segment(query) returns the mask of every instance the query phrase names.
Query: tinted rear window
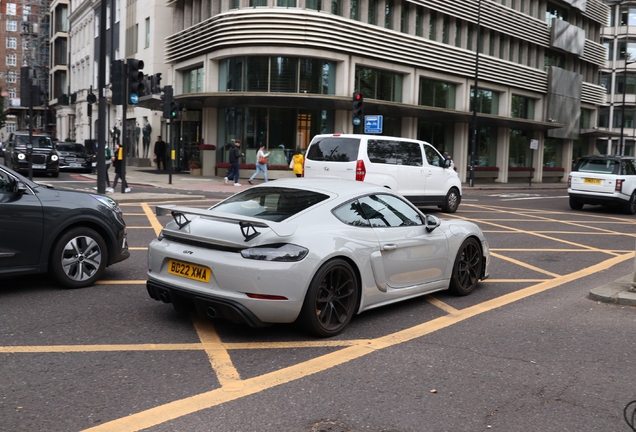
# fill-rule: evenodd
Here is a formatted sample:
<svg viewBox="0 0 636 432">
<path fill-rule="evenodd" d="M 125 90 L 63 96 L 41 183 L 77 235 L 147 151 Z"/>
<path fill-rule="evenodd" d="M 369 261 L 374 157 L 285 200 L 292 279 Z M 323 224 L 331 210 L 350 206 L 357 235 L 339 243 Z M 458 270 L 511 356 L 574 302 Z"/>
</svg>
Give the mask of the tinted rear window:
<svg viewBox="0 0 636 432">
<path fill-rule="evenodd" d="M 574 170 L 575 171 L 591 173 L 606 174 L 618 174 L 620 165 L 619 166 L 619 161 L 610 159 L 594 158 L 581 158 L 578 163 Z"/>
<path fill-rule="evenodd" d="M 356 138 L 332 137 L 324 137 L 311 144 L 306 155 L 307 159 L 317 161 L 342 162 L 349 162 L 357 160 L 360 143 L 360 139 Z"/>
</svg>

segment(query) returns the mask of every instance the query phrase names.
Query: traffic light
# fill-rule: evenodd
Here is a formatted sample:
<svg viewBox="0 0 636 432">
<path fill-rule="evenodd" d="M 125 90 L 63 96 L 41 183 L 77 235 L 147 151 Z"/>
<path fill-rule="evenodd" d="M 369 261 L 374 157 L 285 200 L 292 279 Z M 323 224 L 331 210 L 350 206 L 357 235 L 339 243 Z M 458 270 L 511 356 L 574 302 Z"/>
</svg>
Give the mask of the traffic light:
<svg viewBox="0 0 636 432">
<path fill-rule="evenodd" d="M 170 104 L 170 118 L 172 119 L 176 119 L 178 118 L 179 110 L 179 106 L 177 102 L 173 100 Z"/>
<path fill-rule="evenodd" d="M 140 71 L 144 68 L 144 63 L 142 60 L 134 59 L 127 59 L 128 71 L 128 85 L 129 101 L 132 103 L 136 103 L 136 98 L 143 96 L 145 88 L 143 82 L 143 72 Z"/>
<path fill-rule="evenodd" d="M 363 96 L 362 94 L 358 92 L 354 92 L 352 101 L 353 115 L 354 123 L 356 119 L 360 120 L 363 115 Z"/>
<path fill-rule="evenodd" d="M 173 102 L 173 87 L 169 85 L 163 87 L 163 93 L 161 96 L 162 101 L 161 106 L 163 113 L 163 118 L 167 119 L 171 119 L 171 105 Z"/>
<path fill-rule="evenodd" d="M 157 94 L 161 93 L 161 89 L 160 85 L 162 73 L 156 73 L 150 77 L 151 83 L 151 94 Z"/>
<path fill-rule="evenodd" d="M 126 91 L 125 84 L 125 65 L 123 60 L 116 60 L 111 62 L 111 71 L 110 78 L 112 97 L 112 103 L 115 105 L 126 105 L 125 95 Z"/>
<path fill-rule="evenodd" d="M 23 107 L 29 107 L 32 102 L 32 97 L 31 93 L 32 89 L 31 87 L 33 75 L 33 70 L 27 66 L 22 66 L 20 73 L 20 105 Z"/>
</svg>

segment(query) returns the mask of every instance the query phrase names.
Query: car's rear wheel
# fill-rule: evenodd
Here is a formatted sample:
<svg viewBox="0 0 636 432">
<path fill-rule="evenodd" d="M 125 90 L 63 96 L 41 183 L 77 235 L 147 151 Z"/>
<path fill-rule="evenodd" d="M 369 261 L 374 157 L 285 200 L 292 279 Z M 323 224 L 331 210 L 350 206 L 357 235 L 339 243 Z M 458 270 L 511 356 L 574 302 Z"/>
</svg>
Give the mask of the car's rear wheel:
<svg viewBox="0 0 636 432">
<path fill-rule="evenodd" d="M 106 266 L 107 258 L 107 250 L 105 242 L 97 232 L 88 228 L 80 227 L 69 230 L 60 237 L 53 248 L 51 258 L 51 267 L 56 278 L 63 286 L 70 288 L 80 288 L 93 285 L 101 276 Z"/>
<path fill-rule="evenodd" d="M 464 241 L 458 251 L 455 261 L 453 269 L 449 288 L 451 292 L 457 295 L 464 296 L 470 294 L 477 285 L 481 274 L 483 257 L 479 243 L 476 239 L 471 237 Z"/>
<path fill-rule="evenodd" d="M 636 214 L 636 190 L 634 190 L 629 200 L 624 209 L 625 213 L 631 215 Z"/>
<path fill-rule="evenodd" d="M 317 272 L 313 278 L 306 295 L 300 317 L 302 324 L 313 334 L 322 337 L 329 337 L 339 334 L 349 322 L 355 312 L 359 287 L 356 274 L 350 265 L 345 260 L 335 259 L 324 264 Z"/>
<path fill-rule="evenodd" d="M 571 197 L 569 199 L 569 204 L 571 209 L 576 210 L 580 210 L 582 209 L 584 204 L 576 200 L 575 198 Z"/>
<path fill-rule="evenodd" d="M 455 213 L 457 210 L 459 205 L 460 199 L 459 191 L 455 188 L 451 188 L 447 194 L 441 207 L 442 211 L 448 213 Z"/>
</svg>

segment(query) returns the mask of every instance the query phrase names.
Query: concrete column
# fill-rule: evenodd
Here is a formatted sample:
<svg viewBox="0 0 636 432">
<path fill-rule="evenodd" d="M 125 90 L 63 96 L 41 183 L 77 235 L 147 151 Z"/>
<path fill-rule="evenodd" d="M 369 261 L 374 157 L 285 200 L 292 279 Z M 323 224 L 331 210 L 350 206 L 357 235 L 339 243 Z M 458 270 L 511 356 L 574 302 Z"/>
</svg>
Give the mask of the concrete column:
<svg viewBox="0 0 636 432">
<path fill-rule="evenodd" d="M 498 177 L 494 182 L 501 183 L 508 183 L 508 168 L 510 140 L 510 129 L 501 127 L 502 128 L 498 128 L 497 139 L 497 146 L 496 165 L 499 169 Z"/>
<path fill-rule="evenodd" d="M 466 123 L 456 123 L 454 131 L 454 146 L 452 155 L 456 169 L 462 183 L 468 182 L 467 171 L 466 167 L 470 165 L 470 150 L 469 146 L 470 138 L 470 124 Z"/>
</svg>

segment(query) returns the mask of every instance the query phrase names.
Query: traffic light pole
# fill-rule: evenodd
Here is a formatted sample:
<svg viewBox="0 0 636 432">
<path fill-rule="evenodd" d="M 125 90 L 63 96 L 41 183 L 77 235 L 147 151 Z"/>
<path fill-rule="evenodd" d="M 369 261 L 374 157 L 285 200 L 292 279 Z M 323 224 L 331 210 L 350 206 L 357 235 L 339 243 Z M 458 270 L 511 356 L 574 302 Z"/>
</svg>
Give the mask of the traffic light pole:
<svg viewBox="0 0 636 432">
<path fill-rule="evenodd" d="M 98 101 L 98 129 L 97 133 L 98 137 L 97 156 L 97 192 L 104 195 L 106 191 L 106 184 L 105 153 L 106 131 L 106 97 L 105 93 L 106 81 L 106 29 L 107 1 L 102 1 L 100 6 L 99 25 L 100 33 L 99 40 L 98 81 L 99 96 Z M 92 125 L 92 117 L 89 120 Z"/>
<path fill-rule="evenodd" d="M 127 115 L 128 93 L 128 66 L 126 62 L 123 63 L 124 77 L 124 84 L 123 89 L 124 103 L 122 106 L 122 128 L 121 135 L 122 159 L 120 163 L 121 192 L 123 194 L 125 191 L 127 185 L 126 176 L 126 156 L 128 149 L 126 148 L 127 142 Z"/>
</svg>

